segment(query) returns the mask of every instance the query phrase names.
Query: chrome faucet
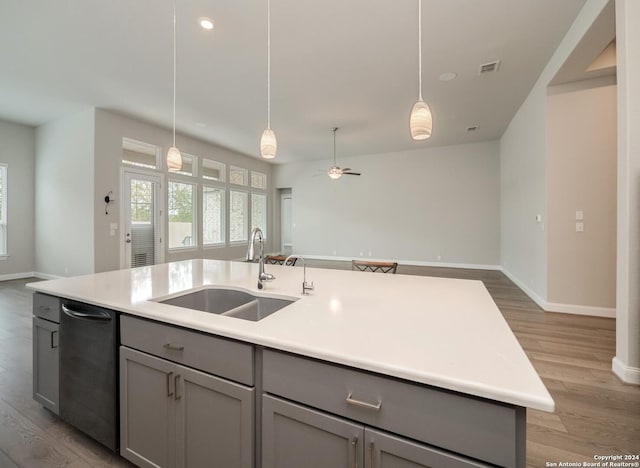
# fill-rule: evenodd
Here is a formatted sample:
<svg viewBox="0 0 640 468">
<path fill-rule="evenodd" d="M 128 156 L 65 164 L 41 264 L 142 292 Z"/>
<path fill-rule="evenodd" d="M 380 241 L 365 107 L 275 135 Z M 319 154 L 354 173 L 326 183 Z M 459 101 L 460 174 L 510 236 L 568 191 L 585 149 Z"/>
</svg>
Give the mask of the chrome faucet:
<svg viewBox="0 0 640 468">
<path fill-rule="evenodd" d="M 306 263 L 304 257 L 299 255 L 289 255 L 283 263 L 286 266 L 291 258 L 296 258 L 302 260 L 303 264 L 303 274 L 302 295 L 309 295 L 309 291 L 314 291 L 314 286 L 313 282 L 307 284 L 306 277 Z"/>
<path fill-rule="evenodd" d="M 254 261 L 255 254 L 254 253 L 254 245 L 256 241 L 256 237 L 258 238 L 259 246 L 259 262 L 258 285 L 257 284 L 258 289 L 264 289 L 264 284 L 262 283 L 274 280 L 275 276 L 264 271 L 264 240 L 262 231 L 256 227 L 251 232 L 249 247 L 247 252 L 246 259 L 248 261 Z"/>
</svg>

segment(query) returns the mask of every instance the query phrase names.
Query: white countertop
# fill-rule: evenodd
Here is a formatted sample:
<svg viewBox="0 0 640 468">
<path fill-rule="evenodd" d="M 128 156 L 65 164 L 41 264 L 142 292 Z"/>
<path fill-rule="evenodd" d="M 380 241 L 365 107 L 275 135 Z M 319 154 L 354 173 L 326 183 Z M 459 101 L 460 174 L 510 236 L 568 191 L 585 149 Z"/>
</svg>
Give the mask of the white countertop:
<svg viewBox="0 0 640 468">
<path fill-rule="evenodd" d="M 93 304 L 139 316 L 396 377 L 517 405 L 552 412 L 554 402 L 483 284 L 478 281 L 307 268 L 307 280 L 315 282 L 315 291 L 309 296 L 301 296 L 302 268 L 266 264 L 266 270 L 277 277 L 262 290 L 257 289 L 257 264 L 196 259 L 147 267 L 32 283 L 28 286 L 37 291 Z M 205 287 L 209 285 L 230 287 L 269 297 L 300 298 L 296 302 L 257 322 L 207 313 L 154 302 L 149 300 Z"/>
</svg>

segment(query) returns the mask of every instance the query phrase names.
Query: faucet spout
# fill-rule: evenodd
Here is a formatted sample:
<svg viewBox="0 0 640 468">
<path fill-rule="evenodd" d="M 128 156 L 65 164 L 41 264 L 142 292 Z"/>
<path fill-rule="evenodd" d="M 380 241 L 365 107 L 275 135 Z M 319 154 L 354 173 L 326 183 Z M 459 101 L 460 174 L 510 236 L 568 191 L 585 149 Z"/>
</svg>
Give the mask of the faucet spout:
<svg viewBox="0 0 640 468">
<path fill-rule="evenodd" d="M 309 292 L 314 290 L 314 286 L 313 282 L 307 284 L 306 277 L 306 262 L 303 256 L 294 254 L 288 256 L 283 263 L 286 266 L 291 258 L 296 258 L 302 260 L 303 266 L 303 274 L 302 295 L 309 295 Z"/>
<path fill-rule="evenodd" d="M 247 261 L 255 261 L 255 254 L 254 245 L 257 239 L 259 246 L 259 263 L 258 282 L 257 286 L 259 290 L 264 288 L 264 282 L 271 281 L 275 279 L 274 275 L 265 272 L 264 265 L 264 239 L 262 231 L 257 227 L 252 230 L 250 238 L 249 246 L 246 257 Z"/>
</svg>

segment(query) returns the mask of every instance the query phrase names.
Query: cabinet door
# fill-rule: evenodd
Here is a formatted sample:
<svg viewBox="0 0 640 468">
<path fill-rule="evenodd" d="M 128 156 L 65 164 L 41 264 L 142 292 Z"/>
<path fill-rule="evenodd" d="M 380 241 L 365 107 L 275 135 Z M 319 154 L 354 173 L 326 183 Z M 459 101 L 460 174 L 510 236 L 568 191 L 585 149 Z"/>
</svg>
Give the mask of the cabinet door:
<svg viewBox="0 0 640 468">
<path fill-rule="evenodd" d="M 182 366 L 176 366 L 176 386 L 175 390 L 177 427 L 176 441 L 177 445 L 177 468 L 198 467 L 225 468 L 251 468 L 254 464 L 254 389 L 250 388 Z"/>
<path fill-rule="evenodd" d="M 262 418 L 262 468 L 354 468 L 363 466 L 363 452 L 362 447 L 364 432 L 363 426 L 266 395 L 262 399 L 263 405 Z"/>
<path fill-rule="evenodd" d="M 40 318 L 34 317 L 33 320 L 33 398 L 55 414 L 59 414 L 59 350 L 58 346 L 59 330 L 59 325 Z"/>
<path fill-rule="evenodd" d="M 140 467 L 175 467 L 175 375 L 176 365 L 167 361 L 126 348 L 120 347 L 120 454 Z"/>
<path fill-rule="evenodd" d="M 443 451 L 386 433 L 377 431 L 366 427 L 364 445 L 365 450 L 366 468 L 420 468 L 443 467 L 449 468 L 490 467 L 488 465 L 477 462 Z"/>
</svg>

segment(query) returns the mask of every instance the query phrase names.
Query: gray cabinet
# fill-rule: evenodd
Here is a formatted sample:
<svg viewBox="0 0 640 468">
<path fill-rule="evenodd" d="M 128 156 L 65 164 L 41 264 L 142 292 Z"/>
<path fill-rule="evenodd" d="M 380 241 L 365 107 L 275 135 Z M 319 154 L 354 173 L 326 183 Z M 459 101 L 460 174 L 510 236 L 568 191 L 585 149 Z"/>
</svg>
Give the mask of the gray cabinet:
<svg viewBox="0 0 640 468">
<path fill-rule="evenodd" d="M 524 467 L 525 429 L 525 409 L 386 377 L 346 367 L 273 350 L 265 350 L 263 354 L 263 456 L 264 468 L 280 468 L 297 465 L 284 463 L 274 457 L 281 451 L 288 455 L 296 452 L 286 448 L 285 429 L 292 435 L 307 432 L 310 446 L 320 444 L 319 439 L 327 440 L 337 421 L 354 421 L 362 430 L 356 442 L 365 457 L 364 465 L 359 462 L 357 466 L 366 468 L 471 467 L 501 466 L 519 468 Z M 359 458 L 345 456 L 343 440 L 342 449 L 331 449 L 340 461 L 326 466 L 356 466 L 350 462 Z M 332 422 L 328 430 L 316 421 Z M 320 467 L 311 460 L 301 466 Z M 299 414 L 315 415 L 303 421 Z"/>
<path fill-rule="evenodd" d="M 325 413 L 268 395 L 263 395 L 262 458 L 263 468 L 423 468 L 435 467 L 458 468 L 488 468 L 489 465 L 478 462 L 423 444 L 403 438 Z"/>
<path fill-rule="evenodd" d="M 55 414 L 59 414 L 59 349 L 58 345 L 59 339 L 60 304 L 59 298 L 35 292 L 33 299 L 33 398 Z"/>
<path fill-rule="evenodd" d="M 120 347 L 120 391 L 121 455 L 142 467 L 174 467 L 181 468 L 205 466 L 231 468 L 249 468 L 253 466 L 254 456 L 254 390 L 250 388 L 159 358 L 125 347 Z"/>
<path fill-rule="evenodd" d="M 262 415 L 262 468 L 351 468 L 363 466 L 363 426 L 342 419 L 276 398 L 266 395 L 262 399 L 263 410 Z"/>
</svg>

